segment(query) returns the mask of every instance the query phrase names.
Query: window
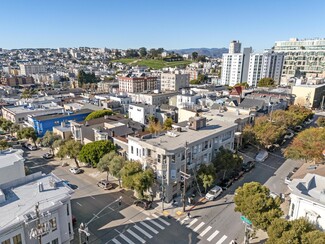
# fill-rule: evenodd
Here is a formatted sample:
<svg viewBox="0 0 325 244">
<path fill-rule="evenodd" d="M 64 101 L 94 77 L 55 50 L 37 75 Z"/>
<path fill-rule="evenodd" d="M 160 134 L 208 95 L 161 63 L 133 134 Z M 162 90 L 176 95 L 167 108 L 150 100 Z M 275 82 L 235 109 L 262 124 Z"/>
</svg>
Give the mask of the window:
<svg viewBox="0 0 325 244">
<path fill-rule="evenodd" d="M 135 153 L 134 152 L 133 146 L 131 146 L 131 154 Z"/>
<path fill-rule="evenodd" d="M 52 230 L 53 231 L 55 231 L 57 229 L 57 225 L 56 218 L 52 218 L 49 222 L 50 222 Z"/>
<path fill-rule="evenodd" d="M 69 204 L 67 204 L 67 214 L 69 217 L 70 213 L 69 208 Z"/>
<path fill-rule="evenodd" d="M 22 244 L 21 234 L 19 234 L 13 237 L 13 243 L 16 244 Z"/>
<path fill-rule="evenodd" d="M 291 212 L 290 216 L 293 217 L 294 213 L 295 204 L 293 203 L 292 202 L 291 208 Z"/>
<path fill-rule="evenodd" d="M 2 242 L 0 243 L 3 244 L 10 244 L 10 239 L 8 239 Z"/>
<path fill-rule="evenodd" d="M 53 244 L 59 244 L 58 238 L 57 238 L 53 240 L 52 243 Z"/>
<path fill-rule="evenodd" d="M 71 225 L 69 221 L 68 226 L 69 235 L 71 235 Z"/>
</svg>

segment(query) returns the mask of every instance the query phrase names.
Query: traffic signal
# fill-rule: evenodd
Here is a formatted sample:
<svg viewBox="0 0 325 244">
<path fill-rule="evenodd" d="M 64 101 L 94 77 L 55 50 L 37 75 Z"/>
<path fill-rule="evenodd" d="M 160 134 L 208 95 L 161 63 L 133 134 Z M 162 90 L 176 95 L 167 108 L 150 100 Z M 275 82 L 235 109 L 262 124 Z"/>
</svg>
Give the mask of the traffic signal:
<svg viewBox="0 0 325 244">
<path fill-rule="evenodd" d="M 118 202 L 118 205 L 121 206 L 122 204 L 121 198 Z"/>
</svg>

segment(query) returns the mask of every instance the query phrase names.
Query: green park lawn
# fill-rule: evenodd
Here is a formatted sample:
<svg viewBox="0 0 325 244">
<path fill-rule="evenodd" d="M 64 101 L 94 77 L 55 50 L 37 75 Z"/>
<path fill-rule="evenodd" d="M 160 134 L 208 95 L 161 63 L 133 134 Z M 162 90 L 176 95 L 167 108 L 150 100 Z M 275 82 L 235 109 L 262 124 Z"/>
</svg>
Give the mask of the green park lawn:
<svg viewBox="0 0 325 244">
<path fill-rule="evenodd" d="M 129 64 L 133 66 L 139 65 L 142 66 L 146 66 L 153 69 L 160 69 L 166 67 L 185 66 L 193 62 L 191 61 L 186 60 L 184 61 L 166 62 L 162 60 L 148 59 L 118 59 L 120 60 L 115 60 L 112 62 L 120 62 L 125 64 Z"/>
</svg>

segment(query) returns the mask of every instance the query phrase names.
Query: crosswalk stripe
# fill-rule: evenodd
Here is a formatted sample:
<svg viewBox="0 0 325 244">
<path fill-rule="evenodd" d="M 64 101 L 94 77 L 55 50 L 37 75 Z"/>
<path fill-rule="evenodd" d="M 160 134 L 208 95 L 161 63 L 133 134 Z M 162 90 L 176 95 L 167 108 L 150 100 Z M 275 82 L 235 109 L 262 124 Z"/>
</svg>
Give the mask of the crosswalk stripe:
<svg viewBox="0 0 325 244">
<path fill-rule="evenodd" d="M 187 217 L 185 218 L 181 221 L 181 224 L 185 224 L 183 223 L 190 218 Z"/>
<path fill-rule="evenodd" d="M 225 240 L 226 238 L 227 240 L 227 236 L 225 235 L 215 244 L 222 244 Z"/>
<path fill-rule="evenodd" d="M 145 218 L 148 220 L 152 223 L 158 227 L 163 230 L 164 228 L 165 230 L 165 228 L 153 220 L 149 218 Z"/>
<path fill-rule="evenodd" d="M 147 224 L 143 222 L 140 222 L 140 223 L 150 230 L 156 234 L 160 233 L 159 232 Z"/>
<path fill-rule="evenodd" d="M 169 223 L 160 217 L 155 214 L 152 214 L 153 218 L 154 217 L 163 223 L 168 226 L 171 224 Z"/>
<path fill-rule="evenodd" d="M 192 220 L 189 224 L 188 227 L 191 227 L 194 223 L 198 221 L 198 219 L 196 219 Z"/>
<path fill-rule="evenodd" d="M 133 242 L 127 237 L 122 233 L 120 235 L 121 239 L 122 238 L 126 241 L 127 241 L 128 244 L 136 244 Z"/>
<path fill-rule="evenodd" d="M 219 231 L 217 230 L 211 235 L 210 236 L 207 240 L 210 241 L 216 236 L 219 234 Z"/>
<path fill-rule="evenodd" d="M 196 227 L 194 230 L 195 232 L 201 228 L 201 227 L 206 223 L 202 222 L 197 226 Z"/>
<path fill-rule="evenodd" d="M 116 244 L 121 244 L 119 241 L 114 238 L 114 239 L 111 240 Z"/>
<path fill-rule="evenodd" d="M 199 235 L 202 237 L 213 227 L 209 226 Z"/>
<path fill-rule="evenodd" d="M 149 238 L 151 239 L 153 237 L 151 235 L 139 227 L 140 226 L 135 225 L 134 228 L 135 228 L 139 231 L 145 235 Z"/>
<path fill-rule="evenodd" d="M 142 243 L 143 243 L 147 242 L 138 235 L 131 230 L 129 229 L 126 231 L 128 232 Z"/>
</svg>

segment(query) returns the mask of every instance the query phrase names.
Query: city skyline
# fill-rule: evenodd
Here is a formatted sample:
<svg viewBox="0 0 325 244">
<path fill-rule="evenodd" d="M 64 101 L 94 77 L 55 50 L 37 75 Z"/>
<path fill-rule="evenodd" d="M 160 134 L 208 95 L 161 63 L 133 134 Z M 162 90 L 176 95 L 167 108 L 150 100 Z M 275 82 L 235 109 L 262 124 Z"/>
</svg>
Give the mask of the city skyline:
<svg viewBox="0 0 325 244">
<path fill-rule="evenodd" d="M 0 23 L 8 23 L 2 27 L 2 37 L 0 41 L 0 48 L 10 49 L 23 48 L 43 48 L 76 47 L 82 46 L 116 48 L 124 49 L 145 47 L 150 48 L 156 48 L 161 47 L 167 50 L 189 48 L 228 48 L 230 40 L 240 40 L 244 47 L 252 46 L 255 51 L 271 48 L 275 41 L 287 40 L 292 37 L 303 38 L 324 37 L 324 31 L 319 32 L 325 24 L 325 20 L 321 19 L 314 21 L 314 17 L 322 14 L 325 8 L 325 2 L 317 1 L 312 5 L 302 4 L 306 1 L 285 2 L 279 1 L 265 2 L 251 1 L 243 3 L 241 1 L 225 2 L 206 1 L 202 2 L 190 1 L 157 1 L 153 2 L 139 1 L 111 1 L 107 2 L 95 1 L 90 2 L 86 1 L 45 1 L 32 0 L 28 2 L 20 1 L 11 2 L 7 1 L 1 4 L 3 11 L 0 17 Z M 305 33 L 300 33 L 303 28 Z"/>
</svg>

